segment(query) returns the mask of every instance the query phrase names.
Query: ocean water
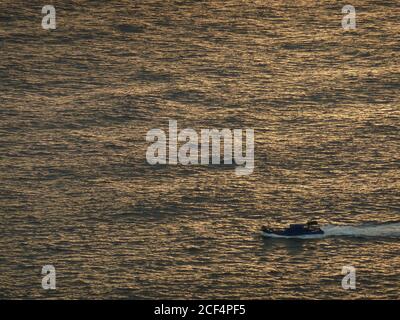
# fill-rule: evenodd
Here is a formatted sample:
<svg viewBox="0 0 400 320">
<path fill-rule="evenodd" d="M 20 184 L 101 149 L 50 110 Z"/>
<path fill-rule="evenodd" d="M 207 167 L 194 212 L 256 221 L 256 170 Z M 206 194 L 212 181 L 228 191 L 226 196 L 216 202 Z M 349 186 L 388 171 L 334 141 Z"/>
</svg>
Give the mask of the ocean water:
<svg viewBox="0 0 400 320">
<path fill-rule="evenodd" d="M 284 299 L 317 299 L 400 298 L 400 34 L 398 1 L 353 0 L 357 15 L 357 30 L 344 31 L 341 26 L 343 1 L 168 1 L 52 1 L 57 13 L 57 30 L 43 30 L 41 26 L 43 1 L 17 1 L 0 2 L 0 298 L 89 299 L 203 298 Z M 238 177 L 231 166 L 150 166 L 146 161 L 146 132 L 154 128 L 168 129 L 168 119 L 177 119 L 179 128 L 255 128 L 255 169 L 252 175 Z M 259 230 L 262 224 L 281 226 L 310 219 L 316 218 L 331 231 L 328 237 L 316 240 L 262 239 Z M 42 290 L 42 266 L 48 263 L 56 268 L 57 290 Z M 357 285 L 356 290 L 344 290 L 341 285 L 343 265 L 356 267 Z"/>
</svg>

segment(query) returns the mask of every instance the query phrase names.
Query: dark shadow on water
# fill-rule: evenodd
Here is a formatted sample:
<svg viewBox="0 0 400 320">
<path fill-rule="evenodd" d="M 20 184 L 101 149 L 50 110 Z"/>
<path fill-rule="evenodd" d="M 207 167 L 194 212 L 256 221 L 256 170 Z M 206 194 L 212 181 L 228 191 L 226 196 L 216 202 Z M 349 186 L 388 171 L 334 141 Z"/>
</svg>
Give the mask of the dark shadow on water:
<svg viewBox="0 0 400 320">
<path fill-rule="evenodd" d="M 276 250 L 283 249 L 287 250 L 288 254 L 291 255 L 295 255 L 300 252 L 304 250 L 305 245 L 307 241 L 311 241 L 310 240 L 298 239 L 281 239 L 265 238 L 260 236 L 262 240 L 264 249 L 270 252 L 272 252 Z M 314 241 L 318 239 L 313 239 Z"/>
</svg>

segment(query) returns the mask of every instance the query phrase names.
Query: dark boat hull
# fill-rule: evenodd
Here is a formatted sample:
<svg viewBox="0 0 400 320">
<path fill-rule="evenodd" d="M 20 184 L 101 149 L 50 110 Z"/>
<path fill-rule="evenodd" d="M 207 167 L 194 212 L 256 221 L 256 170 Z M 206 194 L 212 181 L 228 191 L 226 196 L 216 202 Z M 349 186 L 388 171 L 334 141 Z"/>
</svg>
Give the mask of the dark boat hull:
<svg viewBox="0 0 400 320">
<path fill-rule="evenodd" d="M 322 230 L 309 231 L 301 232 L 293 232 L 290 230 L 262 230 L 262 236 L 270 238 L 294 238 L 307 239 L 322 238 L 326 235 L 325 234 Z"/>
</svg>

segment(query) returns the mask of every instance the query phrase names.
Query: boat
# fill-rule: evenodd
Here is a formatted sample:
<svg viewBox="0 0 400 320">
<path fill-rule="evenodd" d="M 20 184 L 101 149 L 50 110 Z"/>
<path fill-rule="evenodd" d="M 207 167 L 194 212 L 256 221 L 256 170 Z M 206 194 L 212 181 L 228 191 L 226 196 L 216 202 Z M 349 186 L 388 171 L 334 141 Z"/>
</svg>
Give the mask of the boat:
<svg viewBox="0 0 400 320">
<path fill-rule="evenodd" d="M 298 238 L 302 239 L 319 238 L 324 237 L 325 233 L 319 226 L 317 221 L 311 220 L 304 224 L 290 224 L 288 228 L 282 229 L 272 229 L 266 226 L 261 227 L 262 236 L 269 238 Z"/>
</svg>

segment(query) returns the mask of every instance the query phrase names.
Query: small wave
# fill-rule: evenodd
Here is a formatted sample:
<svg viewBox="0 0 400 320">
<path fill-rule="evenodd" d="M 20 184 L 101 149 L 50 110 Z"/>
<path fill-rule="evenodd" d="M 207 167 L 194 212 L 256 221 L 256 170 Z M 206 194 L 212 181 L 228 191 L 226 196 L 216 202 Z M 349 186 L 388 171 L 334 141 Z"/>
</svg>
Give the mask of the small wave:
<svg viewBox="0 0 400 320">
<path fill-rule="evenodd" d="M 400 237 L 400 221 L 395 223 L 377 223 L 373 224 L 353 225 L 327 225 L 320 227 L 324 232 L 326 236 L 340 236 L 363 237 L 393 237 L 397 238 Z"/>
<path fill-rule="evenodd" d="M 118 25 L 117 28 L 120 31 L 126 33 L 142 33 L 145 29 L 144 27 L 139 25 L 135 25 L 121 24 L 122 25 Z"/>
</svg>

